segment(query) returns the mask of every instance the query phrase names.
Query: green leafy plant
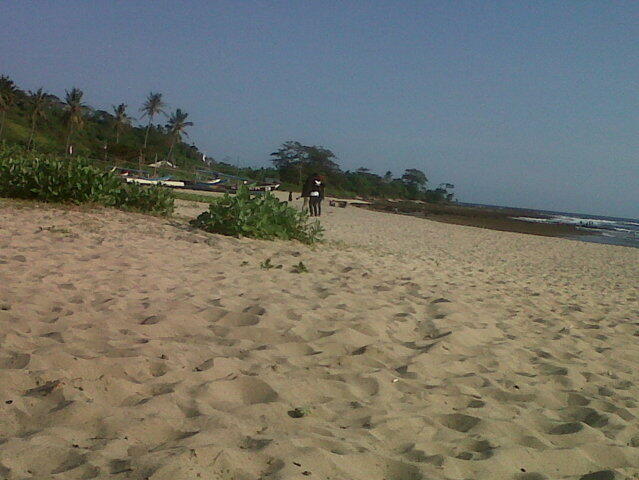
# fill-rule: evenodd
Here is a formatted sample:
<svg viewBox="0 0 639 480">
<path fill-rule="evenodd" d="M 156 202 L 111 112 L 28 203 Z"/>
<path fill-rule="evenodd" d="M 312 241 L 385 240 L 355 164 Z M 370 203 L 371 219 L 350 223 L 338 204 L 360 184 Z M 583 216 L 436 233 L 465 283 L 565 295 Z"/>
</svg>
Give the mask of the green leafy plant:
<svg viewBox="0 0 639 480">
<path fill-rule="evenodd" d="M 208 211 L 201 214 L 195 219 L 191 221 L 191 225 L 209 232 L 238 237 L 244 236 L 263 239 L 299 240 L 304 243 L 311 244 L 321 240 L 323 229 L 318 222 L 309 222 L 307 215 L 291 207 L 285 202 L 281 202 L 273 195 L 269 193 L 262 195 L 252 195 L 245 186 L 241 186 L 235 196 L 227 194 L 211 203 Z"/>
<path fill-rule="evenodd" d="M 293 273 L 297 273 L 299 274 L 304 273 L 308 273 L 309 270 L 308 269 L 305 264 L 301 261 L 299 263 L 293 266 L 292 271 Z"/>
<path fill-rule="evenodd" d="M 273 268 L 277 269 L 281 269 L 284 267 L 281 264 L 275 265 L 272 263 L 270 258 L 267 258 L 267 259 L 260 263 L 260 268 L 268 270 Z"/>
<path fill-rule="evenodd" d="M 164 215 L 170 214 L 174 207 L 174 198 L 170 190 L 158 187 L 147 188 L 137 185 L 124 184 L 116 175 L 93 166 L 90 161 L 80 158 L 62 158 L 54 156 L 41 156 L 16 149 L 0 150 L 0 196 L 15 198 L 40 200 L 45 202 L 82 203 L 93 203 L 125 209 Z"/>
</svg>

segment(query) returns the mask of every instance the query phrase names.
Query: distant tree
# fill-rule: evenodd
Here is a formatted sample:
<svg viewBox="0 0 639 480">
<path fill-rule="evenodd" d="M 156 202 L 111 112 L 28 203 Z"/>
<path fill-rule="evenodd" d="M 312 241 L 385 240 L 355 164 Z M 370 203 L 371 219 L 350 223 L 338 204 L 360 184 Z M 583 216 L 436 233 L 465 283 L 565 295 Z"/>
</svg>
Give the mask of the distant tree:
<svg viewBox="0 0 639 480">
<path fill-rule="evenodd" d="M 42 88 L 39 88 L 31 97 L 31 108 L 30 117 L 31 125 L 30 136 L 28 142 L 28 148 L 32 148 L 34 144 L 34 139 L 37 123 L 38 120 L 46 118 L 46 108 L 48 104 L 48 97 L 46 93 L 44 93 Z"/>
<path fill-rule="evenodd" d="M 357 173 L 362 174 L 366 174 L 370 172 L 370 169 L 366 167 L 359 167 L 356 171 Z"/>
<path fill-rule="evenodd" d="M 119 137 L 121 130 L 130 125 L 132 119 L 126 114 L 127 105 L 123 103 L 116 106 L 112 106 L 114 113 L 114 127 L 116 135 L 116 144 L 120 143 L 119 142 Z"/>
<path fill-rule="evenodd" d="M 148 117 L 148 122 L 145 133 L 143 149 L 146 151 L 149 130 L 151 126 L 154 116 L 160 114 L 166 114 L 164 110 L 166 106 L 162 99 L 162 93 L 157 93 L 151 92 L 147 97 L 147 99 L 143 105 L 140 110 L 143 114 L 141 118 Z"/>
<path fill-rule="evenodd" d="M 278 150 L 269 154 L 274 158 L 271 160 L 276 168 L 281 168 L 288 167 L 303 160 L 305 156 L 304 146 L 300 142 L 294 141 L 287 141 L 282 144 Z"/>
<path fill-rule="evenodd" d="M 170 117 L 167 126 L 171 140 L 171 143 L 168 155 L 169 162 L 171 161 L 175 143 L 181 140 L 182 135 L 188 136 L 185 130 L 188 126 L 193 126 L 193 122 L 187 121 L 188 113 L 184 112 L 178 108 Z"/>
<path fill-rule="evenodd" d="M 421 171 L 417 169 L 406 169 L 404 174 L 402 176 L 402 181 L 405 185 L 408 198 L 413 199 L 417 199 L 424 190 L 427 182 L 427 178 L 425 174 Z"/>
<path fill-rule="evenodd" d="M 1 114 L 0 123 L 0 141 L 2 138 L 6 116 L 6 112 L 14 105 L 16 97 L 17 91 L 15 84 L 9 77 L 2 75 L 4 76 L 0 76 L 0 110 Z"/>
<path fill-rule="evenodd" d="M 274 166 L 279 170 L 281 179 L 292 183 L 296 182 L 301 184 L 304 177 L 311 173 L 317 173 L 329 176 L 340 173 L 339 165 L 333 160 L 337 157 L 332 151 L 321 146 L 307 146 L 295 141 L 287 141 L 281 145 L 279 149 L 271 154 Z"/>
<path fill-rule="evenodd" d="M 425 174 L 421 171 L 417 169 L 406 169 L 402 177 L 403 182 L 408 186 L 416 187 L 421 190 L 427 184 L 428 180 Z"/>
<path fill-rule="evenodd" d="M 65 91 L 66 95 L 65 99 L 66 101 L 66 113 L 65 118 L 68 130 L 66 142 L 66 152 L 68 155 L 72 134 L 82 128 L 84 124 L 83 109 L 85 106 L 82 102 L 83 92 L 75 87 L 70 91 Z"/>
<path fill-rule="evenodd" d="M 384 174 L 383 181 L 386 183 L 390 183 L 393 179 L 393 175 L 391 171 L 389 170 Z"/>
<path fill-rule="evenodd" d="M 316 171 L 321 174 L 329 175 L 341 172 L 338 165 L 335 161 L 336 155 L 331 150 L 321 146 L 316 146 L 314 145 L 305 147 L 307 154 L 308 167 L 311 169 Z"/>
</svg>

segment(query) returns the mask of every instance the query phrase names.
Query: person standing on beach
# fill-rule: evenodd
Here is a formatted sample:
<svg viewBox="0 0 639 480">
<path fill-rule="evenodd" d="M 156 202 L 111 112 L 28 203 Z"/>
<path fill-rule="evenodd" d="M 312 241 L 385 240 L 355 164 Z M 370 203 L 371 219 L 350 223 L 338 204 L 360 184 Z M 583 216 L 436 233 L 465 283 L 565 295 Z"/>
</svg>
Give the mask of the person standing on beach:
<svg viewBox="0 0 639 480">
<path fill-rule="evenodd" d="M 321 203 L 324 198 L 324 182 L 322 177 L 316 174 L 314 174 L 311 184 L 309 194 L 309 199 L 310 215 L 317 217 L 321 216 Z"/>
<path fill-rule="evenodd" d="M 310 192 L 314 177 L 318 174 L 309 175 L 302 186 L 301 198 L 303 199 L 302 212 L 309 212 L 309 202 Z"/>
</svg>

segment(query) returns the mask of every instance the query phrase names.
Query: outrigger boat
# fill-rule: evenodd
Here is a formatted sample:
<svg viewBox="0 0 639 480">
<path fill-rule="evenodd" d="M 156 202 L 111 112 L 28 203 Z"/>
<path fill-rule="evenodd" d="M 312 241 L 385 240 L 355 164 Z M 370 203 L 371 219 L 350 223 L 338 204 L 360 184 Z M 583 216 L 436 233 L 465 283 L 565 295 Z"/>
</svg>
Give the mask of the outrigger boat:
<svg viewBox="0 0 639 480">
<path fill-rule="evenodd" d="M 185 188 L 185 181 L 177 180 L 172 179 L 169 175 L 168 177 L 150 178 L 130 177 L 126 177 L 126 183 L 134 183 L 144 185 L 156 185 L 169 187 L 176 188 Z"/>
<path fill-rule="evenodd" d="M 207 170 L 196 170 L 196 177 L 204 176 L 209 177 L 205 179 L 187 180 L 174 179 L 170 176 L 158 177 L 151 177 L 147 171 L 123 168 L 121 167 L 112 167 L 110 171 L 118 174 L 124 181 L 141 185 L 157 185 L 166 187 L 219 192 L 224 192 L 235 193 L 241 185 L 245 185 L 251 192 L 260 193 L 276 190 L 281 184 L 277 182 L 257 182 L 251 179 Z"/>
</svg>

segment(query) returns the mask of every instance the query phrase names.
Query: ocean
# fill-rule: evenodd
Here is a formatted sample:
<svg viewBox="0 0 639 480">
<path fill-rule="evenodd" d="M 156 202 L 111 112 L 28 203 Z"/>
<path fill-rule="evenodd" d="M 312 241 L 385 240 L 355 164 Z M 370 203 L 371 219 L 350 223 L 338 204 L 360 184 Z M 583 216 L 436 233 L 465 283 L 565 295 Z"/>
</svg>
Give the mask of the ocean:
<svg viewBox="0 0 639 480">
<path fill-rule="evenodd" d="M 511 210 L 522 210 L 522 216 L 513 216 L 512 218 L 530 222 L 575 225 L 578 230 L 584 231 L 584 235 L 576 235 L 568 238 L 588 242 L 601 243 L 639 248 L 639 219 L 600 216 L 574 213 L 540 210 L 473 204 L 465 204 L 463 205 L 481 206 L 495 208 L 507 208 Z"/>
</svg>

